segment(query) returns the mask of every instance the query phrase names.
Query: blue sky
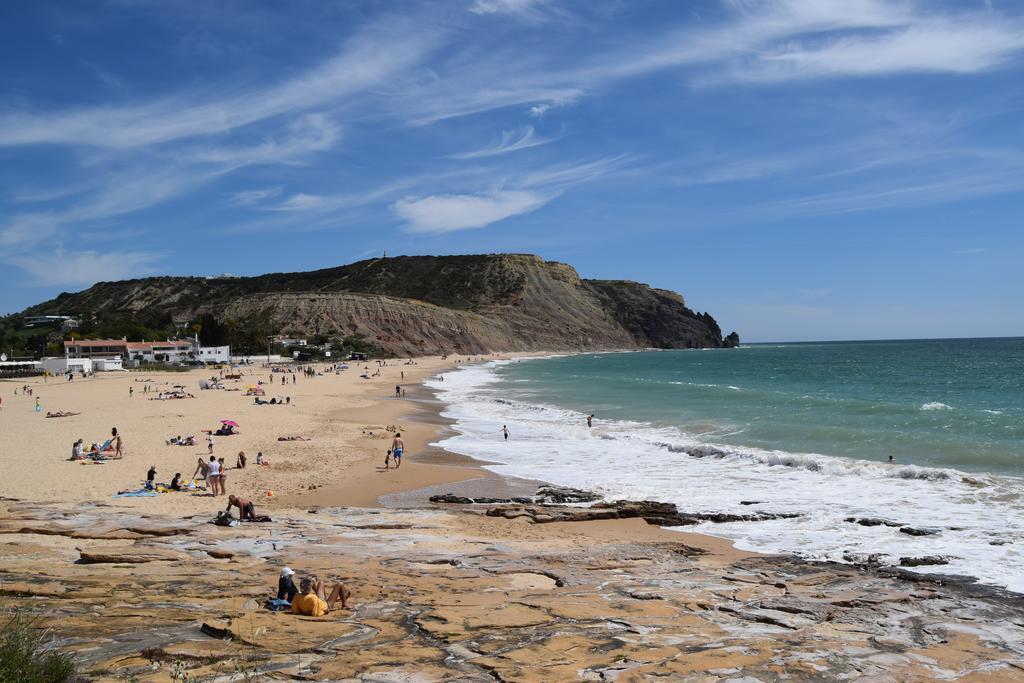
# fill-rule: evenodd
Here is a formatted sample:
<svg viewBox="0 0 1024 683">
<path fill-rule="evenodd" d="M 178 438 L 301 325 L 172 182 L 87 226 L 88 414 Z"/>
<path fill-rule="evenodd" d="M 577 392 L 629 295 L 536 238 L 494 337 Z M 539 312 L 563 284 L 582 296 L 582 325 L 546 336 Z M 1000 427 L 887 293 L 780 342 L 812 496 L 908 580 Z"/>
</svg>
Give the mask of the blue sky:
<svg viewBox="0 0 1024 683">
<path fill-rule="evenodd" d="M 697 0 L 691 1 L 447 0 L 443 2 L 213 1 L 110 0 L 55 3 L 25 0 L 0 7 L 0 312 L 9 312 L 93 282 L 154 274 L 242 274 L 315 269 L 387 254 L 529 252 L 575 265 L 584 277 L 629 278 L 676 290 L 748 341 L 1000 335 L 1024 335 L 1024 2 L 918 2 L 895 0 Z"/>
</svg>

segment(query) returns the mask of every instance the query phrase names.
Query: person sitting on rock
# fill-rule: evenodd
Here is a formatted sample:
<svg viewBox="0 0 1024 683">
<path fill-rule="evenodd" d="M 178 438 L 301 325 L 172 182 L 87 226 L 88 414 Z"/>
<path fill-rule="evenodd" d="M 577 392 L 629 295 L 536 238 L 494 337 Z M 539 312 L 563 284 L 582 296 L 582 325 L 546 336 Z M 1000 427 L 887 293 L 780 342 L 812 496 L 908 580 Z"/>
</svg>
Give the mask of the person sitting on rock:
<svg viewBox="0 0 1024 683">
<path fill-rule="evenodd" d="M 294 582 L 293 577 L 295 573 L 292 569 L 286 566 L 281 571 L 278 587 L 277 600 L 286 600 L 290 603 L 293 602 L 299 591 Z"/>
<path fill-rule="evenodd" d="M 340 609 L 348 609 L 347 599 L 351 596 L 351 592 L 340 582 L 335 585 L 329 596 L 325 598 L 325 588 L 323 582 L 315 577 L 308 576 L 302 578 L 300 582 L 300 595 L 293 599 L 291 613 L 293 614 L 317 617 L 326 615 L 340 603 Z"/>
</svg>

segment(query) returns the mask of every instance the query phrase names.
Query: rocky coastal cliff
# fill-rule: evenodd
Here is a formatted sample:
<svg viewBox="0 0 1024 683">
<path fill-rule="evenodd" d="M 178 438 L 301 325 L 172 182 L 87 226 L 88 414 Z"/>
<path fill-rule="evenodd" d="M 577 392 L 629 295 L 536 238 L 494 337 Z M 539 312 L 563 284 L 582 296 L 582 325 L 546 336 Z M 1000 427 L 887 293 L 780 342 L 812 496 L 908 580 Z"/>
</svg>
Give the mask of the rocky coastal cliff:
<svg viewBox="0 0 1024 683">
<path fill-rule="evenodd" d="M 64 294 L 24 311 L 24 315 L 76 315 L 92 321 L 132 320 L 153 329 L 165 329 L 174 323 L 184 326 L 208 314 L 222 323 L 248 329 L 255 340 L 267 335 L 360 337 L 385 353 L 408 355 L 510 351 L 720 347 L 737 345 L 735 333 L 724 339 L 713 316 L 688 309 L 682 295 L 635 282 L 582 279 L 573 267 L 522 253 L 460 256 L 415 256 L 373 259 L 324 270 L 240 278 L 157 277 L 97 284 L 81 293 Z"/>
</svg>

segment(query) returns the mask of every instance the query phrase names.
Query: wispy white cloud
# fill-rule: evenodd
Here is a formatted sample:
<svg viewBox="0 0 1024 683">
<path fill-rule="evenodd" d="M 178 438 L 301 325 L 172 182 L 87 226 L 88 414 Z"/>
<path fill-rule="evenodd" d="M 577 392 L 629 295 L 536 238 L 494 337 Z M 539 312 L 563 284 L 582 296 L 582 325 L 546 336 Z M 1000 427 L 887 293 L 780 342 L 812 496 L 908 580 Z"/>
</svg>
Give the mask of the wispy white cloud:
<svg viewBox="0 0 1024 683">
<path fill-rule="evenodd" d="M 212 96 L 208 93 L 179 94 L 153 101 L 117 107 L 107 106 L 46 113 L 7 111 L 0 115 L 0 146 L 40 144 L 63 144 L 126 148 L 223 133 L 291 112 L 300 112 L 341 100 L 357 92 L 386 84 L 398 74 L 414 66 L 439 43 L 440 34 L 424 25 L 416 26 L 410 21 L 375 24 L 347 42 L 337 54 L 304 74 L 271 86 L 253 87 L 229 96 Z"/>
<path fill-rule="evenodd" d="M 547 138 L 536 136 L 533 126 L 527 126 L 520 129 L 502 132 L 500 139 L 492 144 L 477 150 L 451 155 L 452 158 L 465 160 L 496 156 L 524 149 L 540 146 L 553 142 L 557 138 Z"/>
<path fill-rule="evenodd" d="M 32 284 L 38 286 L 71 285 L 91 284 L 99 280 L 118 280 L 149 274 L 163 255 L 156 253 L 133 251 L 69 251 L 59 248 L 54 251 L 42 251 L 10 257 L 4 257 L 3 260 L 24 270 L 32 277 Z"/>
<path fill-rule="evenodd" d="M 478 195 L 435 195 L 403 198 L 393 205 L 394 212 L 406 221 L 409 232 L 438 234 L 483 227 L 514 216 L 532 212 L 543 206 L 557 195 L 552 194 L 546 195 L 530 191 L 499 191 Z"/>
<path fill-rule="evenodd" d="M 494 14 L 513 15 L 529 18 L 536 18 L 541 14 L 543 9 L 550 6 L 550 0 L 474 0 L 469 6 L 469 11 L 481 15 L 490 15 Z"/>
<path fill-rule="evenodd" d="M 280 195 L 283 188 L 278 186 L 259 189 L 236 192 L 230 195 L 230 203 L 241 206 L 248 206 L 258 204 L 267 200 L 272 199 Z"/>
<path fill-rule="evenodd" d="M 325 198 L 321 196 L 302 193 L 298 193 L 275 205 L 264 207 L 266 210 L 277 211 L 307 211 L 311 209 L 318 209 L 324 206 Z"/>
<path fill-rule="evenodd" d="M 261 164 L 292 163 L 311 154 L 332 149 L 339 138 L 339 127 L 324 114 L 308 114 L 302 116 L 288 126 L 287 134 L 280 140 L 266 139 L 254 146 L 216 147 L 196 150 L 188 153 L 185 158 L 198 162 L 223 164 L 233 166 Z"/>
<path fill-rule="evenodd" d="M 727 73 L 730 78 L 758 83 L 809 78 L 873 76 L 920 72 L 953 73 L 959 74 L 976 73 L 996 68 L 1024 50 L 1024 25 L 978 18 L 962 20 L 921 20 L 878 35 L 856 35 L 826 38 L 814 36 L 767 50 L 730 68 Z"/>
<path fill-rule="evenodd" d="M 575 186 L 609 177 L 624 170 L 624 156 L 584 162 L 553 165 L 538 169 L 504 176 L 496 181 L 492 178 L 492 188 L 482 191 L 455 193 L 440 193 L 405 197 L 392 204 L 393 211 L 405 221 L 408 232 L 439 234 L 483 227 L 511 217 L 536 211 Z"/>
<path fill-rule="evenodd" d="M 621 81 L 675 69 L 690 83 L 705 85 L 756 84 L 798 79 L 882 76 L 926 72 L 961 74 L 989 71 L 1020 55 L 1024 48 L 1024 18 L 978 7 L 955 6 L 945 11 L 910 0 L 768 0 L 762 2 L 723 0 L 728 16 L 717 23 L 669 24 L 662 32 L 643 36 L 642 45 L 616 37 L 617 43 L 595 44 L 570 64 L 548 62 L 534 54 L 497 54 L 493 57 L 449 65 L 442 77 L 415 84 L 401 102 L 417 125 L 523 104 L 531 116 L 542 117 L 556 108 L 604 90 Z"/>
</svg>

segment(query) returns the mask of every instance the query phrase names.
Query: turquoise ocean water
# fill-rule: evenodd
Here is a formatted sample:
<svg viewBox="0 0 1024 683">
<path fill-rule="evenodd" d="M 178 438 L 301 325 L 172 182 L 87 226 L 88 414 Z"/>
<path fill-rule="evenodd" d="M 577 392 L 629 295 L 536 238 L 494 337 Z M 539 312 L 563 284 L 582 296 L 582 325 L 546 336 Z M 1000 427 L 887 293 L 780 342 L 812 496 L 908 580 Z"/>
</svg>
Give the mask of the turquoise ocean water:
<svg viewBox="0 0 1024 683">
<path fill-rule="evenodd" d="M 855 560 L 873 553 L 896 565 L 901 557 L 938 553 L 950 563 L 932 570 L 969 575 L 986 582 L 1024 590 L 1017 568 L 1024 553 L 1024 338 L 749 345 L 735 349 L 577 355 L 467 367 L 435 383 L 458 433 L 441 444 L 446 448 L 496 462 L 496 471 L 596 489 L 608 496 L 675 501 L 682 509 L 721 512 L 781 511 L 802 513 L 797 520 L 708 525 L 700 531 L 726 536 L 754 550 L 797 552 L 816 559 Z M 850 516 L 877 516 L 935 532 L 925 537 L 910 536 L 893 527 L 864 527 L 843 521 Z M 499 434 L 505 423 L 513 434 L 506 444 Z M 585 415 L 595 413 L 594 428 L 586 428 Z"/>
</svg>

